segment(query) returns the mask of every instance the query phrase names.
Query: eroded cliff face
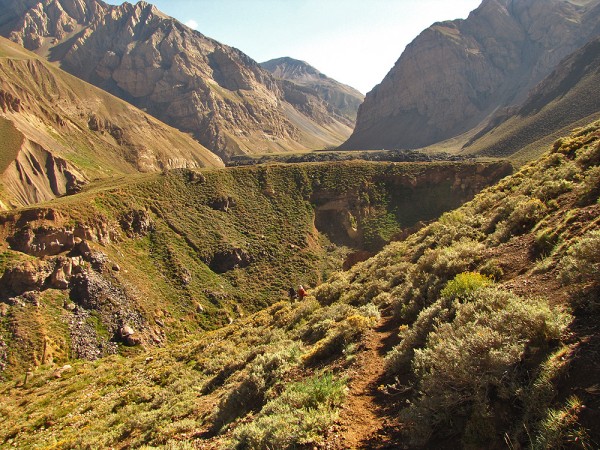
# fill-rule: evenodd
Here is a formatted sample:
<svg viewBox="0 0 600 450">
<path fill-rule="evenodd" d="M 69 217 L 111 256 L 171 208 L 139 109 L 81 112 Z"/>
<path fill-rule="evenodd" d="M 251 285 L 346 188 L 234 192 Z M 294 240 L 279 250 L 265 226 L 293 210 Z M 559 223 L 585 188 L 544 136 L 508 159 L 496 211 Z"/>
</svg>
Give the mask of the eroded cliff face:
<svg viewBox="0 0 600 450">
<path fill-rule="evenodd" d="M 183 131 L 192 133 L 197 140 L 224 158 L 232 154 L 317 148 L 341 143 L 350 133 L 352 128 L 328 111 L 325 103 L 313 94 L 307 97 L 298 97 L 299 103 L 289 103 L 279 82 L 242 52 L 214 41 L 168 17 L 146 2 L 110 6 L 98 0 L 54 0 L 50 2 L 27 2 L 28 8 L 15 6 L 13 2 L 6 4 L 13 16 L 7 15 L 0 30 L 12 40 L 61 64 L 67 71 L 120 97 L 145 110 L 159 119 Z"/>
<path fill-rule="evenodd" d="M 360 109 L 354 133 L 342 147 L 348 149 L 419 148 L 456 136 L 477 126 L 497 108 L 521 103 L 536 84 L 553 70 L 560 60 L 600 33 L 600 1 L 575 2 L 564 0 L 484 0 L 479 8 L 472 12 L 467 19 L 437 23 L 421 33 L 405 50 L 395 65 L 382 82 L 369 93 Z"/>
</svg>

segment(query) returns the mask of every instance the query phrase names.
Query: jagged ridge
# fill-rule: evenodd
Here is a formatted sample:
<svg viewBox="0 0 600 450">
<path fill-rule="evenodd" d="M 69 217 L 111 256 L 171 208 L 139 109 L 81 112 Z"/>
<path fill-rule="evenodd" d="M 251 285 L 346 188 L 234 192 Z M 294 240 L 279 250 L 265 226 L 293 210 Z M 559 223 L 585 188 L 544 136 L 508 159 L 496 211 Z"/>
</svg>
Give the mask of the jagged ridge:
<svg viewBox="0 0 600 450">
<path fill-rule="evenodd" d="M 145 2 L 115 6 L 108 5 L 99 0 L 55 0 L 43 3 L 29 2 L 25 5 L 6 0 L 2 0 L 3 9 L 7 10 L 0 28 L 5 36 L 61 64 L 65 70 L 128 101 L 178 129 L 191 133 L 201 143 L 225 158 L 232 154 L 320 148 L 339 143 L 351 133 L 350 127 L 330 114 L 322 100 L 311 94 L 297 91 L 294 104 L 288 102 L 290 87 L 285 88 L 253 60 L 238 50 L 221 44 L 160 13 L 155 7 Z"/>
</svg>

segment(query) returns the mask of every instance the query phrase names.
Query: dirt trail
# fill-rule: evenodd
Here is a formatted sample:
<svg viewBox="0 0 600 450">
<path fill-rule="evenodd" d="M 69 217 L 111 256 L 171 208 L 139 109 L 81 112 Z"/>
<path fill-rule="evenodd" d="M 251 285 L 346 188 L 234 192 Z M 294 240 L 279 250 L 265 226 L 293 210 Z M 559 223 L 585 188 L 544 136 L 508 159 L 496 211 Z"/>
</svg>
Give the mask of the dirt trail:
<svg viewBox="0 0 600 450">
<path fill-rule="evenodd" d="M 393 316 L 383 317 L 377 327 L 369 332 L 364 341 L 364 349 L 358 356 L 354 365 L 356 369 L 350 373 L 349 391 L 336 426 L 325 447 L 329 449 L 344 449 L 385 448 L 384 442 L 388 440 L 387 430 L 390 419 L 385 412 L 385 397 L 378 387 L 385 383 L 384 356 L 398 341 L 397 327 Z"/>
</svg>

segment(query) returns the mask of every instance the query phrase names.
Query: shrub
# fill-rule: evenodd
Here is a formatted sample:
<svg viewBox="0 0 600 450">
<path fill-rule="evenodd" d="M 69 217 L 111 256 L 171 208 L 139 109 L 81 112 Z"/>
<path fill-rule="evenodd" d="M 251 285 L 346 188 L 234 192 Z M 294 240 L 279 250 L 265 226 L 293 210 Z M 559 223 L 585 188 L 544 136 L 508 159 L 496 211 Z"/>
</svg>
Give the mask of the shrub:
<svg viewBox="0 0 600 450">
<path fill-rule="evenodd" d="M 376 324 L 378 316 L 368 316 L 369 312 L 365 310 L 365 316 L 359 313 L 350 316 L 329 329 L 325 337 L 316 343 L 308 353 L 303 356 L 304 361 L 309 364 L 315 364 L 335 355 L 341 354 L 345 347 L 352 342 L 356 342 L 362 337 L 365 332 Z"/>
<path fill-rule="evenodd" d="M 426 439 L 431 431 L 443 427 L 451 432 L 456 431 L 458 417 L 469 418 L 490 407 L 489 393 L 493 391 L 500 402 L 512 400 L 522 388 L 517 366 L 524 358 L 526 347 L 530 351 L 558 338 L 568 323 L 569 315 L 552 311 L 544 299 L 525 299 L 494 287 L 486 287 L 476 291 L 469 302 L 459 304 L 455 302 L 456 313 L 437 320 L 437 324 L 427 337 L 425 348 L 414 350 L 413 369 L 419 384 L 420 395 L 413 405 L 403 412 L 403 417 L 414 425 L 412 435 L 417 441 Z M 476 433 L 472 428 L 470 434 Z"/>
<path fill-rule="evenodd" d="M 233 447 L 241 449 L 267 449 L 271 448 L 286 449 L 320 443 L 324 432 L 337 417 L 337 411 L 343 400 L 345 391 L 345 379 L 335 379 L 330 372 L 319 376 L 315 376 L 306 380 L 289 385 L 281 395 L 267 404 L 252 423 L 239 426 L 234 433 Z"/>
<path fill-rule="evenodd" d="M 453 299 L 465 299 L 465 297 L 477 290 L 489 285 L 493 283 L 489 277 L 476 272 L 465 272 L 459 274 L 452 280 L 447 283 L 445 288 L 441 292 L 441 296 Z"/>
<path fill-rule="evenodd" d="M 594 166 L 586 172 L 585 178 L 577 190 L 577 194 L 579 195 L 579 204 L 583 206 L 597 202 L 600 195 L 600 166 Z"/>
<path fill-rule="evenodd" d="M 561 269 L 560 274 L 561 280 L 565 283 L 580 282 L 598 284 L 598 273 L 600 269 L 600 230 L 592 230 L 584 235 L 581 239 L 569 248 L 566 255 L 563 259 L 560 264 Z"/>
<path fill-rule="evenodd" d="M 530 230 L 543 216 L 547 210 L 547 208 L 542 201 L 536 198 L 528 198 L 524 196 L 520 196 L 511 201 L 514 208 L 505 221 L 498 225 L 493 237 L 500 242 L 504 242 L 514 235 L 520 235 Z"/>
<path fill-rule="evenodd" d="M 298 358 L 299 350 L 296 344 L 290 341 L 279 343 L 284 349 L 270 353 L 259 355 L 251 362 L 241 374 L 239 380 L 227 395 L 223 397 L 213 414 L 212 421 L 211 434 L 216 435 L 223 426 L 251 411 L 259 409 L 263 406 L 267 392 L 282 375 Z"/>
<path fill-rule="evenodd" d="M 546 418 L 542 423 L 539 431 L 531 445 L 532 450 L 555 449 L 564 448 L 571 445 L 577 445 L 578 448 L 587 449 L 593 448 L 588 443 L 587 433 L 578 424 L 578 416 L 584 406 L 579 398 L 574 396 L 569 398 L 565 406 L 561 409 L 549 409 Z"/>
<path fill-rule="evenodd" d="M 534 244 L 534 252 L 536 256 L 548 256 L 553 250 L 556 245 L 560 239 L 560 234 L 551 228 L 545 228 L 537 233 L 535 237 Z"/>
<path fill-rule="evenodd" d="M 501 266 L 500 267 L 500 262 L 496 259 L 489 259 L 479 267 L 478 270 L 481 274 L 485 275 L 495 282 L 497 282 L 503 278 L 504 272 Z"/>
</svg>

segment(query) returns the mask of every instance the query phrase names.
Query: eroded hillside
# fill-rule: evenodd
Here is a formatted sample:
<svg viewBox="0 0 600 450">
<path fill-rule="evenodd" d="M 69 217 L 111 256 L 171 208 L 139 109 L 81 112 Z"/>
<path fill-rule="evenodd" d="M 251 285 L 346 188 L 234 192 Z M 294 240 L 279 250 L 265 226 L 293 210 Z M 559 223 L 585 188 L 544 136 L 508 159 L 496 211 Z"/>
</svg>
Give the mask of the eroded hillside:
<svg viewBox="0 0 600 450">
<path fill-rule="evenodd" d="M 600 123 L 594 123 L 559 141 L 539 160 L 477 195 L 472 201 L 401 241 L 388 245 L 375 257 L 330 277 L 301 302 L 282 301 L 213 332 L 188 337 L 180 343 L 127 358 L 113 356 L 93 363 L 81 361 L 68 366 L 43 366 L 1 387 L 3 420 L 0 430 L 5 445 L 22 446 L 46 445 L 130 448 L 165 445 L 175 448 L 295 448 L 308 445 L 332 448 L 375 447 L 443 448 L 474 447 L 590 448 L 600 443 L 598 385 L 600 375 L 598 306 L 599 204 Z M 183 189 L 191 172 L 168 175 L 166 181 Z M 265 193 L 273 203 L 281 189 L 272 181 Z M 4 324 L 24 305 L 9 305 Z M 101 202 L 106 209 L 113 201 L 107 192 Z M 317 184 L 325 188 L 328 178 L 323 173 Z M 201 185 L 210 183 L 209 172 Z"/>
<path fill-rule="evenodd" d="M 125 102 L 72 76 L 49 64 L 13 43 L 0 37 L 0 141 L 2 146 L 0 164 L 0 208 L 6 209 L 33 204 L 78 191 L 85 184 L 94 179 L 143 172 L 159 172 L 163 170 L 182 167 L 193 168 L 223 166 L 222 160 L 188 136 L 162 123 Z"/>
</svg>

